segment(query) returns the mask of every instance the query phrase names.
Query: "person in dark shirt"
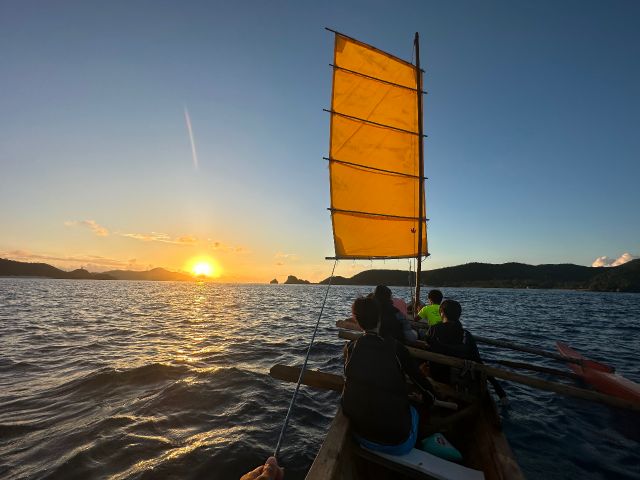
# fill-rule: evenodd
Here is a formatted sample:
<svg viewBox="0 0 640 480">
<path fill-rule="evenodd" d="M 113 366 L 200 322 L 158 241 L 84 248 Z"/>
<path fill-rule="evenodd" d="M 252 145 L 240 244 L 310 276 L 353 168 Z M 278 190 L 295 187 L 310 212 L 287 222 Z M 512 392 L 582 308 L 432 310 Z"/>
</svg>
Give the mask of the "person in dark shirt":
<svg viewBox="0 0 640 480">
<path fill-rule="evenodd" d="M 344 413 L 349 419 L 357 441 L 368 448 L 391 454 L 401 455 L 410 451 L 414 446 L 417 439 L 418 421 L 418 411 L 409 403 L 409 389 L 406 381 L 405 373 L 420 391 L 425 405 L 430 406 L 434 401 L 433 390 L 429 382 L 420 372 L 410 356 L 406 347 L 393 338 L 384 338 L 377 333 L 380 322 L 380 311 L 377 302 L 371 298 L 357 298 L 352 307 L 354 317 L 365 333 L 356 340 L 349 342 L 345 348 L 345 364 L 344 369 L 345 383 L 342 395 L 342 405 Z"/>
<path fill-rule="evenodd" d="M 431 351 L 466 359 L 479 363 L 483 363 L 475 340 L 470 332 L 462 327 L 460 320 L 462 309 L 460 303 L 454 300 L 447 299 L 440 304 L 440 315 L 443 321 L 429 328 L 426 339 Z M 449 381 L 450 367 L 433 362 L 430 367 L 430 374 L 434 380 L 445 382 Z M 507 401 L 506 393 L 494 377 L 489 376 L 487 379 L 491 384 L 504 405 Z"/>
<path fill-rule="evenodd" d="M 463 344 L 464 334 L 464 330 L 460 321 L 461 311 L 461 306 L 457 301 L 447 299 L 440 304 L 440 315 L 443 322 L 431 326 L 427 332 L 425 339 L 430 350 L 438 353 L 466 358 Z M 447 383 L 450 379 L 450 367 L 436 362 L 431 362 L 429 371 L 431 376 L 434 380 Z"/>
</svg>

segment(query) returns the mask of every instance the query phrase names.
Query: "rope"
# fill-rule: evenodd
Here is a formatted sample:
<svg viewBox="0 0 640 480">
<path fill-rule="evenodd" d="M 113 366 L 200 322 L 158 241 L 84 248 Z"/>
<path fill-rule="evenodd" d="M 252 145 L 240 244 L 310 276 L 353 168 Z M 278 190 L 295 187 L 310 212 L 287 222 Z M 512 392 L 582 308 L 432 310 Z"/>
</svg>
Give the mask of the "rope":
<svg viewBox="0 0 640 480">
<path fill-rule="evenodd" d="M 286 429 L 288 425 L 291 413 L 296 400 L 301 383 L 307 364 L 311 349 L 313 345 L 329 292 L 334 276 L 336 266 L 338 261 L 336 258 L 331 275 L 320 311 L 306 355 L 302 366 L 295 390 L 291 399 L 288 409 L 275 449 L 273 456 L 277 459 L 279 455 L 279 453 Z"/>
<path fill-rule="evenodd" d="M 409 287 L 411 299 L 411 304 L 415 310 L 415 300 L 414 295 L 415 291 L 413 287 L 413 279 L 414 279 L 412 266 L 411 259 L 408 259 L 409 273 Z M 416 313 L 417 312 L 414 312 L 414 317 Z"/>
</svg>

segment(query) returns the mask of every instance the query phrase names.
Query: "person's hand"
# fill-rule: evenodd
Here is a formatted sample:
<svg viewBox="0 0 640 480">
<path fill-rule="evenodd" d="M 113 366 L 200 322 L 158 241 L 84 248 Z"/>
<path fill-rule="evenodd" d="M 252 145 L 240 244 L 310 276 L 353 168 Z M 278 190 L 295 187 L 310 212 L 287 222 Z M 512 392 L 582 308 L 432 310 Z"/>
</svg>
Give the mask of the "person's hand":
<svg viewBox="0 0 640 480">
<path fill-rule="evenodd" d="M 423 395 L 418 392 L 410 392 L 408 396 L 410 402 L 419 403 L 423 403 Z"/>
<path fill-rule="evenodd" d="M 279 466 L 275 457 L 269 457 L 264 465 L 258 467 L 242 476 L 240 480 L 283 480 L 284 474 L 284 470 Z"/>
</svg>

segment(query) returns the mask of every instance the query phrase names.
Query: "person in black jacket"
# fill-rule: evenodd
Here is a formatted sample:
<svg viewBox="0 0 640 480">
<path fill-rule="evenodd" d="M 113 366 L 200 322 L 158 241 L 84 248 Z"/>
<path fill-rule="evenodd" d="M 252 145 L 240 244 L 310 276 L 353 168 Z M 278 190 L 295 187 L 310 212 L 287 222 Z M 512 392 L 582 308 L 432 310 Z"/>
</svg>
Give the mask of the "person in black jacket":
<svg viewBox="0 0 640 480">
<path fill-rule="evenodd" d="M 430 327 L 427 333 L 426 340 L 431 351 L 470 360 L 479 363 L 483 363 L 475 340 L 470 332 L 462 327 L 460 320 L 462 309 L 460 303 L 454 300 L 446 299 L 440 306 L 440 314 L 443 322 Z M 430 367 L 430 374 L 435 381 L 448 382 L 450 373 L 450 367 L 433 362 Z M 493 376 L 486 379 L 491 383 L 503 404 L 507 403 L 505 391 Z"/>
<path fill-rule="evenodd" d="M 345 415 L 350 419 L 352 428 L 358 442 L 364 446 L 387 453 L 400 455 L 409 452 L 414 446 L 417 439 L 418 413 L 409 401 L 409 389 L 404 375 L 407 374 L 420 391 L 425 405 L 431 405 L 434 399 L 432 386 L 418 369 L 406 348 L 398 341 L 390 337 L 384 338 L 379 335 L 380 311 L 377 302 L 371 298 L 358 298 L 353 305 L 353 316 L 364 331 L 364 335 L 345 346 L 345 364 L 344 368 L 345 382 L 342 397 L 342 405 Z"/>
</svg>

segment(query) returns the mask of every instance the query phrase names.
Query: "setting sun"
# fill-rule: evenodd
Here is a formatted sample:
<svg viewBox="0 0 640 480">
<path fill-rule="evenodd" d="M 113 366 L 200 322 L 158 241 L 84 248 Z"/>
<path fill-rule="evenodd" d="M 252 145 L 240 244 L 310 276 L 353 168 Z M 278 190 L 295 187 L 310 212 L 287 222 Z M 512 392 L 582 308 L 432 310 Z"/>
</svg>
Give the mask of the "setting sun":
<svg viewBox="0 0 640 480">
<path fill-rule="evenodd" d="M 222 272 L 220 267 L 216 261 L 210 258 L 205 258 L 200 257 L 192 259 L 189 263 L 187 267 L 187 271 L 191 272 L 194 276 L 201 277 L 215 278 L 220 277 Z"/>
<path fill-rule="evenodd" d="M 212 268 L 210 264 L 202 262 L 196 264 L 193 268 L 193 272 L 195 275 L 202 276 L 211 276 L 212 272 Z"/>
</svg>

